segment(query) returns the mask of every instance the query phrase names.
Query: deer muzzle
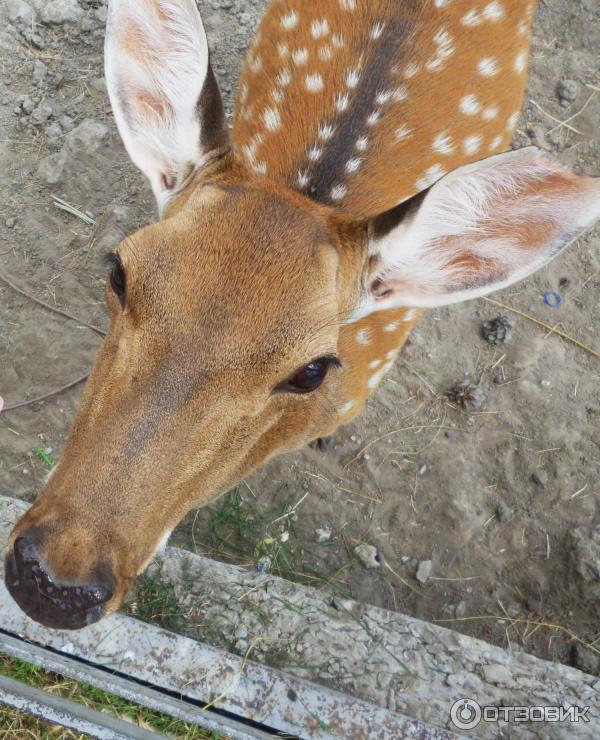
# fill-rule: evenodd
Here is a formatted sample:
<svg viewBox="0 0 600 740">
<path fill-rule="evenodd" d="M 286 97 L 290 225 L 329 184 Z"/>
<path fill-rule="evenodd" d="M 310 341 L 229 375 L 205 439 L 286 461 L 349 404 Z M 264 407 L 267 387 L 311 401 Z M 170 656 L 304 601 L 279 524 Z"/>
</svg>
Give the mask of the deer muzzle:
<svg viewBox="0 0 600 740">
<path fill-rule="evenodd" d="M 104 615 L 106 606 L 113 596 L 115 580 L 111 573 L 106 569 L 98 569 L 86 579 L 76 583 L 62 582 L 52 574 L 40 555 L 35 530 L 19 535 L 5 558 L 5 582 L 8 590 L 18 605 L 28 616 L 47 627 L 58 629 L 79 629 L 97 621 Z"/>
</svg>

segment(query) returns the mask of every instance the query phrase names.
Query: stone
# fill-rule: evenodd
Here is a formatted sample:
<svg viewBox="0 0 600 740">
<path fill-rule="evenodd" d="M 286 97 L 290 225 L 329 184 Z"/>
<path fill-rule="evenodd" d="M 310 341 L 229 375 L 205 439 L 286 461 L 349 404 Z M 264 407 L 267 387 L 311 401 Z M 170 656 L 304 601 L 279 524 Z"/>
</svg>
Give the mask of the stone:
<svg viewBox="0 0 600 740">
<path fill-rule="evenodd" d="M 484 665 L 482 670 L 484 679 L 487 683 L 509 685 L 513 682 L 513 676 L 510 670 L 505 666 L 498 664 L 491 664 L 489 665 Z"/>
<path fill-rule="evenodd" d="M 66 131 L 70 131 L 74 128 L 74 124 L 72 118 L 67 115 L 62 115 L 58 120 L 59 124 L 61 125 L 62 129 Z"/>
<path fill-rule="evenodd" d="M 88 154 L 99 151 L 110 139 L 109 129 L 103 124 L 93 119 L 86 119 L 65 136 L 65 143 L 60 151 L 43 159 L 38 169 L 38 175 L 49 184 L 55 184 L 61 181 L 65 168 L 69 162 L 75 161 L 83 151 Z"/>
<path fill-rule="evenodd" d="M 35 104 L 33 100 L 30 96 L 25 96 L 22 101 L 20 106 L 24 113 L 31 114 L 35 107 Z"/>
<path fill-rule="evenodd" d="M 45 102 L 41 102 L 31 113 L 31 122 L 35 125 L 40 125 L 44 123 L 51 117 L 53 112 L 52 108 L 49 104 Z"/>
<path fill-rule="evenodd" d="M 75 0 L 53 0 L 50 2 L 43 2 L 39 3 L 40 18 L 43 23 L 59 25 L 65 23 L 76 23 L 83 17 L 83 10 Z"/>
<path fill-rule="evenodd" d="M 326 542 L 330 540 L 332 534 L 330 530 L 326 528 L 320 528 L 315 531 L 315 538 L 317 543 L 321 544 Z"/>
<path fill-rule="evenodd" d="M 3 0 L 9 21 L 13 23 L 20 21 L 25 25 L 29 25 L 32 23 L 34 16 L 34 12 L 30 5 L 23 0 Z"/>
<path fill-rule="evenodd" d="M 377 550 L 374 546 L 363 543 L 354 548 L 354 553 L 361 562 L 365 568 L 369 569 L 378 568 L 381 566 Z"/>
<path fill-rule="evenodd" d="M 559 82 L 556 89 L 559 99 L 568 103 L 575 101 L 579 94 L 580 87 L 578 82 L 572 79 L 565 78 Z"/>
<path fill-rule="evenodd" d="M 16 224 L 17 219 L 13 216 L 10 216 L 12 217 L 8 217 L 5 221 L 5 224 L 7 228 L 12 229 Z"/>
<path fill-rule="evenodd" d="M 59 124 L 54 121 L 44 128 L 44 132 L 49 141 L 55 141 L 60 138 L 62 134 L 62 130 Z"/>
<path fill-rule="evenodd" d="M 467 611 L 467 605 L 466 601 L 462 600 L 455 606 L 454 612 L 456 618 L 461 618 L 465 616 Z"/>
<path fill-rule="evenodd" d="M 64 149 L 59 152 L 48 156 L 42 160 L 38 169 L 38 175 L 47 183 L 52 185 L 58 183 L 62 178 L 65 166 L 68 160 L 68 155 Z"/>
<path fill-rule="evenodd" d="M 36 59 L 33 64 L 32 77 L 35 83 L 39 83 L 43 81 L 48 73 L 48 69 L 44 63 L 40 60 Z"/>
<path fill-rule="evenodd" d="M 96 151 L 109 141 L 110 135 L 109 129 L 105 125 L 94 119 L 86 119 L 69 133 L 67 140 L 67 145 L 72 151 L 78 148 L 82 148 L 88 151 Z"/>
<path fill-rule="evenodd" d="M 427 560 L 419 562 L 416 573 L 416 578 L 420 583 L 425 584 L 428 580 L 431 575 L 433 564 L 431 560 Z"/>
</svg>

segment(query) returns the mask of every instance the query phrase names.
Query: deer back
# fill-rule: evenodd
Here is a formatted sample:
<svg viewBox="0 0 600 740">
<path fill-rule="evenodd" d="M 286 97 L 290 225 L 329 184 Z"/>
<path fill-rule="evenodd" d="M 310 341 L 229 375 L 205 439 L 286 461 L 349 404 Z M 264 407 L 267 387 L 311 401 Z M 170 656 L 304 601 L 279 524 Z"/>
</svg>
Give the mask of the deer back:
<svg viewBox="0 0 600 740">
<path fill-rule="evenodd" d="M 241 81 L 234 125 L 234 145 L 255 173 L 281 181 L 317 201 L 335 207 L 354 220 L 378 215 L 431 185 L 444 174 L 460 166 L 508 149 L 517 122 L 525 85 L 534 2 L 520 0 L 330 0 L 279 0 L 270 4 L 247 58 Z"/>
</svg>

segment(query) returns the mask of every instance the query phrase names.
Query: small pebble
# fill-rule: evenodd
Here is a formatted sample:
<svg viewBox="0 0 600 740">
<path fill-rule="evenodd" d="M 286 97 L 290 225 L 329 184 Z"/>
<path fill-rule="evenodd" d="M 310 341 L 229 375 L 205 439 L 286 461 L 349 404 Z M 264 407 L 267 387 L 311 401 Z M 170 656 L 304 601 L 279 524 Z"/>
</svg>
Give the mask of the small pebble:
<svg viewBox="0 0 600 740">
<path fill-rule="evenodd" d="M 46 136 L 50 141 L 54 141 L 60 138 L 62 134 L 62 130 L 59 124 L 55 121 L 53 121 L 43 130 Z"/>
<path fill-rule="evenodd" d="M 456 619 L 457 618 L 461 618 L 465 616 L 466 615 L 467 605 L 466 601 L 462 600 L 456 605 L 454 612 L 455 612 Z"/>
<path fill-rule="evenodd" d="M 42 102 L 32 111 L 31 116 L 31 122 L 35 125 L 39 125 L 46 122 L 50 118 L 52 114 L 52 108 L 48 103 Z"/>
<path fill-rule="evenodd" d="M 35 107 L 35 103 L 30 96 L 25 96 L 21 104 L 21 110 L 28 115 L 32 113 Z"/>
<path fill-rule="evenodd" d="M 374 546 L 363 543 L 354 548 L 354 553 L 361 562 L 365 568 L 369 569 L 378 568 L 381 566 L 377 550 Z"/>
<path fill-rule="evenodd" d="M 8 217 L 5 221 L 5 224 L 7 228 L 12 229 L 16 224 L 17 219 L 13 216 L 10 216 L 12 217 Z"/>
<path fill-rule="evenodd" d="M 431 575 L 433 564 L 431 560 L 419 562 L 417 569 L 416 576 L 417 580 L 424 585 L 428 580 Z"/>
<path fill-rule="evenodd" d="M 40 60 L 36 59 L 33 64 L 33 68 L 32 75 L 34 82 L 38 83 L 42 82 L 48 73 L 48 69 L 44 63 Z"/>
<path fill-rule="evenodd" d="M 317 543 L 321 544 L 326 542 L 330 540 L 331 536 L 331 530 L 324 528 L 320 528 L 315 531 L 315 538 Z"/>
<path fill-rule="evenodd" d="M 559 99 L 563 102 L 570 103 L 576 100 L 579 94 L 579 83 L 575 80 L 566 78 L 559 82 L 556 89 Z"/>
</svg>

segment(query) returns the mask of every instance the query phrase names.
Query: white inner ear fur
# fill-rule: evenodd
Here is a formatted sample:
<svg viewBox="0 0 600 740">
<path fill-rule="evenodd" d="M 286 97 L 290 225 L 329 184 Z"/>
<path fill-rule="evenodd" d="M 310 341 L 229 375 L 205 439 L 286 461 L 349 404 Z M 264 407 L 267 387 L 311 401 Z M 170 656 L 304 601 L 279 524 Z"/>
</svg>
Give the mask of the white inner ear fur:
<svg viewBox="0 0 600 740">
<path fill-rule="evenodd" d="M 202 165 L 210 153 L 201 151 L 201 124 L 197 106 L 207 75 L 209 61 L 207 41 L 202 22 L 193 0 L 110 0 L 105 47 L 105 67 L 108 90 L 117 125 L 130 157 L 149 179 L 160 208 L 164 206 L 181 174 Z"/>
<path fill-rule="evenodd" d="M 546 197 L 543 192 L 520 195 L 524 187 L 541 185 L 545 179 L 562 171 L 559 167 L 545 160 L 534 147 L 514 152 L 510 152 L 458 169 L 434 185 L 419 208 L 383 237 L 370 243 L 369 254 L 379 258 L 376 271 L 369 279 L 369 286 L 377 279 L 392 290 L 387 297 L 376 297 L 368 292 L 358 313 L 364 315 L 370 312 L 398 306 L 435 307 L 478 297 L 507 286 L 531 274 L 555 256 L 600 216 L 600 186 L 588 178 L 579 178 L 587 183 L 574 193 L 572 188 L 562 197 Z M 543 223 L 551 227 L 554 237 L 547 244 L 525 245 L 519 241 L 516 224 Z M 471 275 L 455 260 L 474 257 L 485 265 Z"/>
</svg>

